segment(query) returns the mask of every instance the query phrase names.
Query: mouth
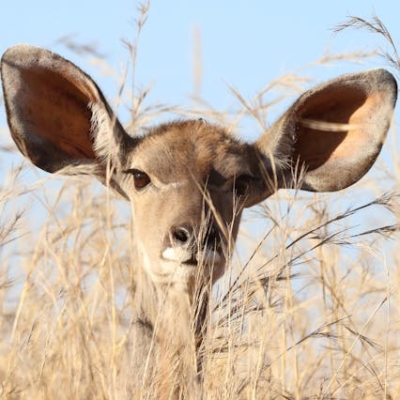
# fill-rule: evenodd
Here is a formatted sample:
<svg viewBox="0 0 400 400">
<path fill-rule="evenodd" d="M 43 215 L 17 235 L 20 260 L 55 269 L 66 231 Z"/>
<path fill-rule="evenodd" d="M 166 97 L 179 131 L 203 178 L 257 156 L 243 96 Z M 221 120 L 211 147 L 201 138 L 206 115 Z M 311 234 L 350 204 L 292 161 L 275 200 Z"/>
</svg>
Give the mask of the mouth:
<svg viewBox="0 0 400 400">
<path fill-rule="evenodd" d="M 182 261 L 181 264 L 189 266 L 197 266 L 198 264 L 198 263 L 197 259 L 192 257 L 188 260 Z"/>
<path fill-rule="evenodd" d="M 221 251 L 217 249 L 214 250 L 208 249 L 198 252 L 193 252 L 190 248 L 172 247 L 167 247 L 162 253 L 162 258 L 167 261 L 169 261 L 183 265 L 192 267 L 201 265 L 208 266 L 215 266 L 220 264 L 223 262 L 224 258 Z"/>
</svg>

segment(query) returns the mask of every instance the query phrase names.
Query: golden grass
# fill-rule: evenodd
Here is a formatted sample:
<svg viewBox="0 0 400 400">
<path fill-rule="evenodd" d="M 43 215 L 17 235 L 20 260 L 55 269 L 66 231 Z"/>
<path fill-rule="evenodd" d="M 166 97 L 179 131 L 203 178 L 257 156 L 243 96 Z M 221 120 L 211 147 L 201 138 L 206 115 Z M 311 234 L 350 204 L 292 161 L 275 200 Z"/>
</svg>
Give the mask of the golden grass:
<svg viewBox="0 0 400 400">
<path fill-rule="evenodd" d="M 239 257 L 235 257 L 230 270 L 214 290 L 212 323 L 203 348 L 205 356 L 204 379 L 201 389 L 203 399 L 344 399 L 396 399 L 400 390 L 400 324 L 398 287 L 400 283 L 398 240 L 399 197 L 397 193 L 399 162 L 394 153 L 380 159 L 374 172 L 357 185 L 339 194 L 315 195 L 282 191 L 248 213 L 239 241 Z M 129 359 L 132 296 L 135 268 L 131 250 L 134 245 L 128 205 L 88 179 L 30 176 L 31 167 L 22 166 L 6 174 L 0 188 L 0 333 L 0 397 L 8 399 L 118 399 L 139 398 L 130 392 L 131 373 Z M 233 127 L 244 115 L 251 115 L 265 129 L 265 92 L 280 85 L 274 83 L 251 103 L 238 96 L 242 109 L 235 115 L 219 115 L 217 119 L 229 121 Z M 140 111 L 145 94 L 136 97 L 131 123 L 140 123 L 153 112 L 158 117 L 161 107 Z M 388 33 L 376 18 L 367 27 L 387 37 Z M 279 83 L 283 87 L 296 87 L 300 81 L 287 77 Z M 154 399 L 154 389 L 148 386 L 139 397 Z M 367 23 L 353 18 L 347 27 Z M 396 51 L 389 61 L 399 67 Z M 139 26 L 139 33 L 147 11 L 143 8 Z M 129 48 L 135 61 L 137 43 Z M 214 110 L 202 110 L 201 115 L 215 115 Z M 391 131 L 388 141 L 392 144 L 395 131 Z M 198 392 L 193 392 L 192 398 L 199 398 Z"/>
</svg>

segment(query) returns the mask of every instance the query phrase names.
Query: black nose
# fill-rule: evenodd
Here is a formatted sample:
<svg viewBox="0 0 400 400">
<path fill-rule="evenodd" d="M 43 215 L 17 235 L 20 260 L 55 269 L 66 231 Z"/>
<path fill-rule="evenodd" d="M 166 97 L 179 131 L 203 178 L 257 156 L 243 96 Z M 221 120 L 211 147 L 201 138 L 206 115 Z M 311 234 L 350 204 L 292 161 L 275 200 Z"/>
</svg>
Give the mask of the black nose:
<svg viewBox="0 0 400 400">
<path fill-rule="evenodd" d="M 210 226 L 206 229 L 197 237 L 195 233 L 195 229 L 191 225 L 187 224 L 182 224 L 182 225 L 171 228 L 169 235 L 169 245 L 174 246 L 181 246 L 190 247 L 195 246 L 196 242 L 198 247 L 202 248 L 206 248 L 215 250 L 220 248 L 222 242 L 221 233 L 219 229 L 214 224 Z"/>
<path fill-rule="evenodd" d="M 208 228 L 203 238 L 203 247 L 205 248 L 214 249 L 218 249 L 221 245 L 221 234 L 219 229 L 214 225 L 213 225 Z"/>
</svg>

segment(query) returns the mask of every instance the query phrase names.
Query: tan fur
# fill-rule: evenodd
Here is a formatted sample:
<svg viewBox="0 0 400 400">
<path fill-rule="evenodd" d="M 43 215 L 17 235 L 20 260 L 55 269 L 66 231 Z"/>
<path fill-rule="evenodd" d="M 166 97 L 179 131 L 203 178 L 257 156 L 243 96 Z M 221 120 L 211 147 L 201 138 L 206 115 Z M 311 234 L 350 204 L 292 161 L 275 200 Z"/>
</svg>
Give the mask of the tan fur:
<svg viewBox="0 0 400 400">
<path fill-rule="evenodd" d="M 343 76 L 318 86 L 302 95 L 275 124 L 254 143 L 250 144 L 233 139 L 223 127 L 202 121 L 177 121 L 155 127 L 142 137 L 132 136 L 125 132 L 95 83 L 76 66 L 49 51 L 20 44 L 8 50 L 2 57 L 1 70 L 6 109 L 11 134 L 21 152 L 37 166 L 48 172 L 63 171 L 94 174 L 104 183 L 113 187 L 131 203 L 134 229 L 137 276 L 134 304 L 135 323 L 132 327 L 135 345 L 128 355 L 132 364 L 132 391 L 138 393 L 150 382 L 159 392 L 159 398 L 184 397 L 187 392 L 192 393 L 200 380 L 202 364 L 201 346 L 208 319 L 208 301 L 212 284 L 223 274 L 237 236 L 242 210 L 262 201 L 280 188 L 297 188 L 316 191 L 329 191 L 343 189 L 360 179 L 371 167 L 379 153 L 389 127 L 397 93 L 397 85 L 391 74 L 383 70 L 375 70 Z"/>
</svg>

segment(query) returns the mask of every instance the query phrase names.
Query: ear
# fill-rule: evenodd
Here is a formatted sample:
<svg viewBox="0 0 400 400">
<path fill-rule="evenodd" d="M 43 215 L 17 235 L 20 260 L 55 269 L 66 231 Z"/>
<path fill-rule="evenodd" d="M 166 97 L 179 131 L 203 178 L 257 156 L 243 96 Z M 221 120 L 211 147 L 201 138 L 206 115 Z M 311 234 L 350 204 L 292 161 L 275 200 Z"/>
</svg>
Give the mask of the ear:
<svg viewBox="0 0 400 400">
<path fill-rule="evenodd" d="M 312 191 L 333 191 L 342 189 L 358 181 L 372 166 L 380 151 L 390 125 L 397 95 L 397 85 L 393 76 L 385 70 L 379 69 L 360 73 L 345 75 L 321 85 L 303 94 L 273 127 L 255 144 L 273 168 L 278 177 L 278 187 L 288 188 L 295 187 Z M 300 175 L 300 181 L 296 182 L 295 175 Z"/>
<path fill-rule="evenodd" d="M 115 169 L 124 157 L 124 148 L 133 140 L 127 135 L 114 115 L 101 92 L 92 79 L 72 63 L 49 51 L 26 45 L 18 45 L 7 50 L 1 59 L 1 72 L 7 116 L 11 134 L 20 151 L 38 167 L 52 173 L 69 166 L 72 173 L 81 165 L 93 166 L 100 179 L 104 181 L 108 161 Z M 80 167 L 80 171 L 89 169 Z"/>
</svg>

